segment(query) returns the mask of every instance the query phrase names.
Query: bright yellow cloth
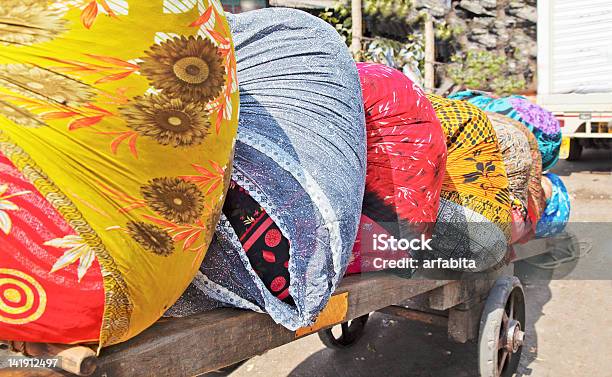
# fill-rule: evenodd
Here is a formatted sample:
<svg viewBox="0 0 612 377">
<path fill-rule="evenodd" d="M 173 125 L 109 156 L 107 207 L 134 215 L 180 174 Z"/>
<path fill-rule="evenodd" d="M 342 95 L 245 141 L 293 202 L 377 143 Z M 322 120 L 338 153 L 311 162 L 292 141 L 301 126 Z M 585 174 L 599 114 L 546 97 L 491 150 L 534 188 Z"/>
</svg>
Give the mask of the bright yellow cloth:
<svg viewBox="0 0 612 377">
<path fill-rule="evenodd" d="M 82 248 L 75 247 L 75 264 L 93 250 L 102 268 L 106 297 L 100 344 L 108 345 L 130 338 L 156 321 L 176 300 L 191 281 L 205 254 L 221 209 L 230 174 L 239 107 L 233 46 L 222 8 L 218 0 L 106 0 L 88 1 L 1 0 L 0 8 L 0 150 L 15 163 L 78 232 Z M 47 177 L 35 176 L 27 167 L 36 165 Z M 61 192 L 71 203 L 56 200 L 55 190 Z M 70 213 L 79 213 L 86 223 L 80 225 Z"/>
<path fill-rule="evenodd" d="M 479 213 L 490 221 L 499 225 L 509 240 L 510 230 L 509 225 L 511 221 L 510 214 L 511 204 L 509 192 L 509 184 L 501 150 L 493 127 L 484 112 L 468 102 L 448 99 L 433 95 L 428 95 L 442 126 L 444 132 L 447 138 L 447 145 L 448 155 L 445 175 L 443 183 L 441 197 Z"/>
</svg>

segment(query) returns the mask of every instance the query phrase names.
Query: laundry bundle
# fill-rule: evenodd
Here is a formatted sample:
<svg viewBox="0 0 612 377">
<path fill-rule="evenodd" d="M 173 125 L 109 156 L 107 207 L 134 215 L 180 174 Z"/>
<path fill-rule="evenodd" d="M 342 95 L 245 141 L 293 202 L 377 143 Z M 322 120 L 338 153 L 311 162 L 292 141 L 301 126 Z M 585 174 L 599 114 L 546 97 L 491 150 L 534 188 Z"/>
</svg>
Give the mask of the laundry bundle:
<svg viewBox="0 0 612 377">
<path fill-rule="evenodd" d="M 546 206 L 541 218 L 537 224 L 536 237 L 539 238 L 551 237 L 562 232 L 565 228 L 569 220 L 571 206 L 568 192 L 560 177 L 552 173 L 546 173 L 542 179 L 543 186 L 548 186 L 549 194 L 546 200 Z"/>
<path fill-rule="evenodd" d="M 512 204 L 512 232 L 511 243 L 517 242 L 530 232 L 531 228 L 528 218 L 529 186 L 531 170 L 533 163 L 529 141 L 527 137 L 515 123 L 520 123 L 500 114 L 494 113 L 487 113 L 487 116 L 491 122 L 495 130 L 500 145 L 506 171 L 508 176 L 510 196 Z"/>
<path fill-rule="evenodd" d="M 236 136 L 238 97 L 232 41 L 220 2 L 214 0 L 197 2 L 201 6 L 163 7 L 161 1 L 92 2 L 84 9 L 70 1 L 4 0 L 0 3 L 0 242 L 0 338 L 7 340 L 60 343 L 96 342 L 103 346 L 125 341 L 155 322 L 187 287 L 207 251 L 222 206 L 231 169 L 233 142 Z M 203 12 L 212 15 L 205 26 L 197 21 Z"/>
<path fill-rule="evenodd" d="M 374 258 L 381 256 L 381 251 L 373 249 L 373 237 L 383 235 L 406 238 L 417 237 L 421 234 L 431 235 L 438 211 L 440 194 L 446 161 L 446 140 L 432 106 L 420 87 L 399 71 L 380 64 L 358 63 L 357 68 L 359 73 L 366 117 L 367 149 L 367 174 L 360 229 L 353 251 L 353 259 L 348 269 L 348 274 L 377 269 L 372 264 Z M 383 252 L 387 258 L 400 259 L 411 255 L 403 252 L 389 252 Z"/>
<path fill-rule="evenodd" d="M 511 204 L 508 179 L 503 160 L 501 149 L 494 129 L 484 112 L 468 102 L 447 99 L 434 95 L 428 95 L 445 133 L 448 153 L 445 175 L 443 180 L 439 210 L 432 241 L 435 256 L 446 258 L 463 258 L 475 260 L 477 271 L 484 270 L 500 262 L 506 254 L 511 234 Z"/>
<path fill-rule="evenodd" d="M 497 114 L 487 114 L 496 133 L 501 150 L 509 184 L 509 188 L 511 200 L 516 201 L 518 205 L 526 210 L 527 206 L 529 173 L 532 162 L 531 155 L 527 138 L 520 130 L 508 122 L 506 124 L 504 117 Z"/>
<path fill-rule="evenodd" d="M 277 322 L 292 330 L 311 323 L 326 304 L 345 272 L 357 232 L 365 183 L 366 161 L 365 122 L 359 78 L 356 67 L 344 43 L 333 28 L 325 22 L 302 11 L 277 8 L 270 8 L 228 16 L 236 47 L 240 101 L 240 117 L 231 187 L 213 243 L 193 283 L 167 315 L 182 316 L 214 307 L 227 305 L 267 312 Z"/>
<path fill-rule="evenodd" d="M 524 152 L 525 146 L 520 147 L 520 151 L 514 151 L 514 148 L 505 149 L 508 156 L 503 158 L 511 161 L 506 163 L 507 170 L 511 170 L 508 165 L 512 166 L 513 162 L 519 159 L 523 161 L 523 165 L 528 163 L 527 182 L 519 181 L 515 181 L 514 186 L 519 188 L 519 190 L 526 190 L 526 202 L 522 201 L 523 207 L 519 210 L 517 206 L 513 206 L 513 232 L 512 243 L 520 243 L 527 242 L 535 236 L 536 225 L 542 215 L 545 205 L 545 200 L 541 184 L 542 172 L 541 159 L 538 145 L 535 137 L 527 127 L 520 122 L 506 116 L 497 113 L 487 112 L 487 115 L 497 131 L 500 128 L 513 128 L 522 133 L 528 144 L 528 153 Z M 511 194 L 512 196 L 512 181 L 510 172 L 509 174 Z M 504 144 L 502 140 L 500 138 L 500 144 Z"/>
<path fill-rule="evenodd" d="M 506 117 L 505 120 L 521 131 L 525 135 L 528 140 L 532 163 L 530 169 L 528 187 L 528 201 L 527 214 L 532 230 L 529 237 L 532 237 L 535 231 L 535 227 L 538 221 L 541 217 L 545 207 L 545 199 L 541 184 L 542 172 L 541 154 L 539 150 L 539 146 L 535 137 L 527 127 L 521 123 Z"/>
<path fill-rule="evenodd" d="M 537 140 L 541 154 L 543 170 L 547 170 L 553 167 L 558 160 L 562 136 L 559 122 L 552 113 L 537 105 L 532 103 L 525 97 L 516 95 L 500 98 L 496 98 L 491 94 L 484 92 L 470 90 L 466 90 L 455 94 L 448 98 L 468 101 L 473 104 L 486 111 L 499 113 L 521 122 L 528 127 L 535 136 Z"/>
</svg>

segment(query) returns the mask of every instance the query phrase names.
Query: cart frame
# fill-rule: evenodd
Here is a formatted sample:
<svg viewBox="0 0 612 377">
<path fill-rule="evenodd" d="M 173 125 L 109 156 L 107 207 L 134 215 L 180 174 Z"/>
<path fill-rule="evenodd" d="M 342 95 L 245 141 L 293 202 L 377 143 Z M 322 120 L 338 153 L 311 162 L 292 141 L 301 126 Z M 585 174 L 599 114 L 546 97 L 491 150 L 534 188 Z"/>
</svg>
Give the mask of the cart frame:
<svg viewBox="0 0 612 377">
<path fill-rule="evenodd" d="M 477 337 L 481 315 L 489 290 L 501 276 L 513 276 L 513 264 L 494 271 L 470 274 L 470 280 L 437 280 L 417 276 L 409 279 L 389 272 L 380 272 L 349 276 L 344 279 L 327 306 L 313 326 L 291 331 L 277 324 L 267 315 L 244 310 L 224 308 L 182 318 L 164 318 L 142 333 L 127 342 L 103 349 L 101 354 L 95 361 L 95 371 L 91 375 L 100 377 L 191 376 L 217 370 L 255 356 L 308 335 L 323 331 L 332 327 L 377 311 L 405 318 L 448 327 L 449 339 L 463 343 Z M 65 371 L 53 369 L 25 370 L 9 371 L 11 376 L 71 376 Z M 0 356 L 10 354 L 9 350 L 2 350 Z"/>
</svg>

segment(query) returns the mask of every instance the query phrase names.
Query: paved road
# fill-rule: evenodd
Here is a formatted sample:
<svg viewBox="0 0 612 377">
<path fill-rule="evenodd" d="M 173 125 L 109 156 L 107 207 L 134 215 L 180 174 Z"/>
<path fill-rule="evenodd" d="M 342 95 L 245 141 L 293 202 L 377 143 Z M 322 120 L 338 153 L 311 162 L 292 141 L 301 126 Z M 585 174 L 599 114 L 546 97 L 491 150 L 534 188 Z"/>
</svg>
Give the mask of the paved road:
<svg viewBox="0 0 612 377">
<path fill-rule="evenodd" d="M 572 163 L 561 161 L 554 170 L 566 183 L 573 201 L 572 222 L 611 222 L 590 225 L 578 224 L 579 238 L 594 245 L 594 252 L 582 260 L 564 267 L 562 280 L 550 280 L 550 275 L 543 274 L 526 278 L 525 286 L 528 303 L 528 336 L 519 376 L 548 377 L 612 377 L 612 314 L 612 280 L 586 280 L 610 276 L 612 246 L 612 151 L 587 151 L 582 161 Z M 316 335 L 305 338 L 249 360 L 229 374 L 215 374 L 236 377 L 345 377 L 368 377 L 372 376 L 399 377 L 476 377 L 476 343 L 461 345 L 448 343 L 445 330 L 375 313 L 367 325 L 365 337 L 355 347 L 343 352 L 326 349 Z M 524 263 L 516 269 L 524 276 L 534 268 Z"/>
</svg>

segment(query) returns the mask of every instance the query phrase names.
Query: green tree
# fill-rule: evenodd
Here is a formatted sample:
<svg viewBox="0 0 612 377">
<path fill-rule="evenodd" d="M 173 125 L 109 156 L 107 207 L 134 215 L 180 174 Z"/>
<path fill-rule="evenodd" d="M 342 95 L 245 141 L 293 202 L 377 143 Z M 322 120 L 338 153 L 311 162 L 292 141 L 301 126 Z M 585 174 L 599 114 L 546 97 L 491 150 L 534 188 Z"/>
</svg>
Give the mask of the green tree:
<svg viewBox="0 0 612 377">
<path fill-rule="evenodd" d="M 452 57 L 452 63 L 447 66 L 447 74 L 457 84 L 473 89 L 492 91 L 500 95 L 506 95 L 525 88 L 526 86 L 525 78 L 520 74 L 508 74 L 510 71 L 506 55 L 499 54 L 495 52 L 483 50 L 473 50 L 464 55 L 458 54 Z"/>
</svg>

